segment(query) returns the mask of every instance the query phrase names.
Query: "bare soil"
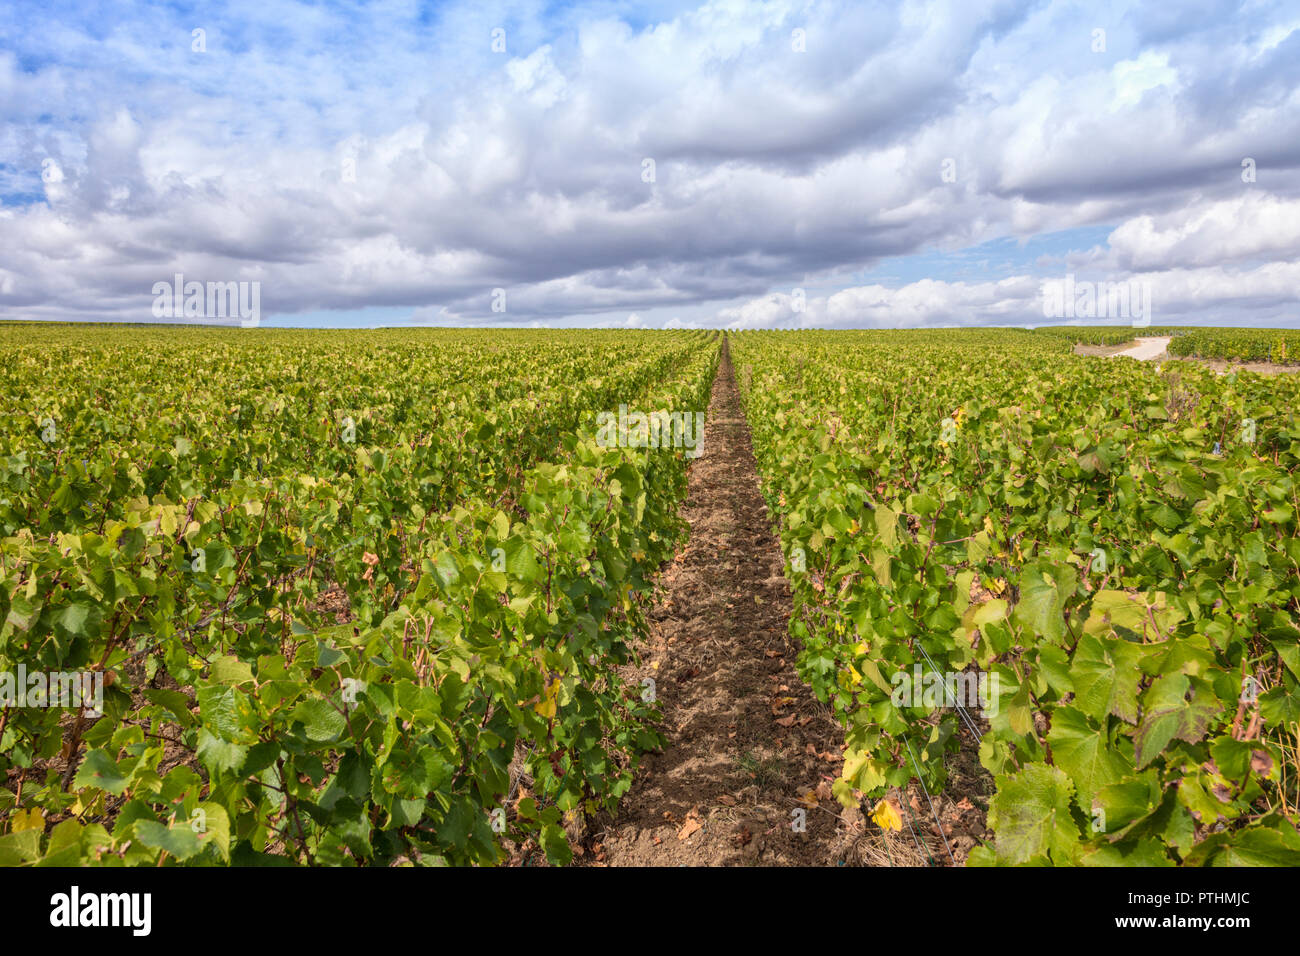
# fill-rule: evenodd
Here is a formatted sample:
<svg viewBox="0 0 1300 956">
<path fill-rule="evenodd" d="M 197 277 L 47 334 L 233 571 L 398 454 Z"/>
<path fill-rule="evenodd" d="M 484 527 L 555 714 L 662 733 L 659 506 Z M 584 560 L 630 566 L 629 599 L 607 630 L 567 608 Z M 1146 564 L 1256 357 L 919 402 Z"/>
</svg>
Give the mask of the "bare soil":
<svg viewBox="0 0 1300 956">
<path fill-rule="evenodd" d="M 1234 369 L 1265 375 L 1276 375 L 1300 372 L 1300 364 L 1279 364 L 1267 362 L 1235 362 L 1226 360 L 1178 356 L 1173 356 L 1165 351 L 1149 360 L 1159 362 L 1197 362 L 1219 372 L 1226 372 Z M 1121 354 L 1134 346 L 1132 342 L 1110 346 L 1096 346 L 1076 344 L 1073 350 L 1075 355 L 1099 357 L 1111 357 Z"/>
<path fill-rule="evenodd" d="M 1163 361 L 1197 362 L 1219 372 L 1225 373 L 1231 370 L 1246 371 L 1268 376 L 1300 372 L 1300 364 L 1278 364 L 1267 362 L 1234 362 L 1217 359 L 1209 359 L 1177 356 L 1175 357 L 1166 355 L 1161 357 Z"/>
<path fill-rule="evenodd" d="M 1074 354 L 1082 356 L 1111 357 L 1120 354 L 1133 346 L 1133 341 L 1116 345 L 1102 346 L 1079 344 L 1074 345 Z"/>
</svg>

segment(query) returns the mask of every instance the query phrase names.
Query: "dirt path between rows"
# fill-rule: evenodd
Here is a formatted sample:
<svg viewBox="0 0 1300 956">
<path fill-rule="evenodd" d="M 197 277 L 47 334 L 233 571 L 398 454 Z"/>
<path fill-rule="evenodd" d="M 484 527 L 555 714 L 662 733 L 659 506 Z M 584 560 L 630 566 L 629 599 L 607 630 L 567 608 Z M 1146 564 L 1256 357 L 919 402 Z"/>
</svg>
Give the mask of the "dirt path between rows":
<svg viewBox="0 0 1300 956">
<path fill-rule="evenodd" d="M 1072 351 L 1077 355 L 1106 357 L 1127 356 L 1143 361 L 1184 362 L 1199 363 L 1221 374 L 1234 370 L 1246 371 L 1268 376 L 1300 372 L 1300 365 L 1288 365 L 1269 362 L 1242 362 L 1186 356 L 1172 356 L 1167 352 L 1171 337 L 1147 337 L 1135 339 L 1136 344 L 1128 343 L 1111 346 L 1091 346 L 1077 343 Z"/>
<path fill-rule="evenodd" d="M 641 666 L 628 674 L 636 680 L 653 677 L 664 718 L 665 749 L 647 756 L 616 817 L 591 822 L 578 863 L 615 866 L 887 864 L 877 828 L 863 821 L 860 810 L 843 811 L 829 790 L 842 765 L 843 733 L 792 669 L 796 651 L 787 638 L 790 594 L 779 547 L 771 528 L 726 347 L 713 389 L 701 456 L 692 464 L 683 515 L 690 525 L 690 540 L 662 576 L 663 597 L 651 616 L 651 640 Z"/>
<path fill-rule="evenodd" d="M 1167 356 L 1167 347 L 1172 338 L 1168 337 L 1141 337 L 1136 339 L 1136 344 L 1117 353 L 1115 355 L 1131 357 L 1141 361 L 1150 361 Z"/>
<path fill-rule="evenodd" d="M 1167 345 L 1171 341 L 1171 337 L 1139 337 L 1127 342 L 1114 345 L 1088 345 L 1077 342 L 1072 350 L 1074 354 L 1084 356 L 1107 357 L 1129 356 L 1144 362 L 1167 357 Z"/>
</svg>

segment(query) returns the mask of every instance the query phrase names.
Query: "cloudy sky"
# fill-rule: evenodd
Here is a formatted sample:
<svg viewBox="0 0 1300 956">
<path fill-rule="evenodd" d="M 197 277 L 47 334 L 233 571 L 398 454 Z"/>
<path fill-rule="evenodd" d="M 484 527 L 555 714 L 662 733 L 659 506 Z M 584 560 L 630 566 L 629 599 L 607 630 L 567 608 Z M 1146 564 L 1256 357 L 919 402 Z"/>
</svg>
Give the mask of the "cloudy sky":
<svg viewBox="0 0 1300 956">
<path fill-rule="evenodd" d="M 259 281 L 263 325 L 595 325 L 777 327 L 885 327 L 1045 324 L 1045 281 L 1145 282 L 1156 323 L 1300 326 L 1300 8 L 1293 3 L 1188 1 L 1141 4 L 961 0 L 941 2 L 471 3 L 138 3 L 5 0 L 0 26 L 0 318 L 151 321 L 158 281 Z"/>
</svg>

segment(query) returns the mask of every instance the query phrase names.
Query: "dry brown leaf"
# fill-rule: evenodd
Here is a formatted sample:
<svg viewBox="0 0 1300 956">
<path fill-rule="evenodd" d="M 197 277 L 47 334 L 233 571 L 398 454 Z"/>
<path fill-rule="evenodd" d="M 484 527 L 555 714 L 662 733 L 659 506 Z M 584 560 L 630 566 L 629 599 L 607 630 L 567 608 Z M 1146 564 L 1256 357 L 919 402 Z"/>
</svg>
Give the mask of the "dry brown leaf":
<svg viewBox="0 0 1300 956">
<path fill-rule="evenodd" d="M 687 817 L 683 825 L 679 830 L 677 835 L 679 840 L 686 840 L 694 833 L 702 829 L 702 825 L 693 811 L 687 815 Z"/>
</svg>

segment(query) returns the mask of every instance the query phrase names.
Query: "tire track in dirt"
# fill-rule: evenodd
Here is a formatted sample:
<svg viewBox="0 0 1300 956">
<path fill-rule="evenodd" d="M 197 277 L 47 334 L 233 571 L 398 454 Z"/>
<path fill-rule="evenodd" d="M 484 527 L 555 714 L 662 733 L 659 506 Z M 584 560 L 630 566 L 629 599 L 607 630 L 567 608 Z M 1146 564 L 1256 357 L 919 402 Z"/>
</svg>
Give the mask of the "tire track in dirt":
<svg viewBox="0 0 1300 956">
<path fill-rule="evenodd" d="M 843 734 L 831 715 L 793 671 L 796 652 L 786 633 L 791 603 L 782 557 L 759 486 L 750 439 L 725 342 L 722 359 L 713 387 L 701 456 L 691 465 L 688 498 L 681 513 L 690 525 L 690 540 L 661 577 L 662 598 L 651 614 L 651 640 L 639 667 L 628 669 L 629 680 L 653 679 L 663 716 L 664 750 L 647 755 L 616 817 L 600 816 L 588 827 L 577 864 L 618 866 L 737 865 L 828 865 L 887 862 L 876 831 L 857 809 L 843 811 L 829 790 L 842 765 Z"/>
</svg>

